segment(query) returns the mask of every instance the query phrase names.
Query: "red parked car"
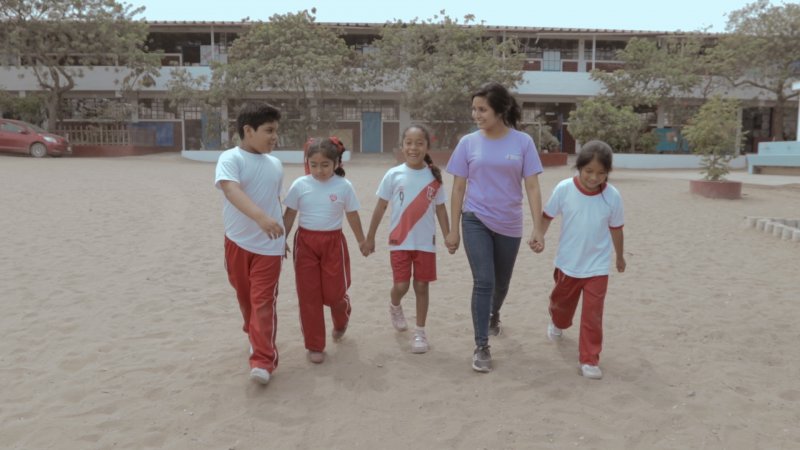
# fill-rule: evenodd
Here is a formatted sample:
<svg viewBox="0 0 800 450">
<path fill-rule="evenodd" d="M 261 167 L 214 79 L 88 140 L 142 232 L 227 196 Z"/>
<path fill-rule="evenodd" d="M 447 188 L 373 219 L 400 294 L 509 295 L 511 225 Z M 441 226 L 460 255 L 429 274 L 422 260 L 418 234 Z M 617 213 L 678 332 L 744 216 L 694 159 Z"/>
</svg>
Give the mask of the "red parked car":
<svg viewBox="0 0 800 450">
<path fill-rule="evenodd" d="M 0 151 L 29 154 L 34 157 L 42 157 L 47 155 L 56 156 L 60 156 L 66 154 L 71 154 L 72 148 L 68 140 L 61 136 L 50 133 L 43 129 L 35 125 L 22 121 L 0 118 Z"/>
</svg>

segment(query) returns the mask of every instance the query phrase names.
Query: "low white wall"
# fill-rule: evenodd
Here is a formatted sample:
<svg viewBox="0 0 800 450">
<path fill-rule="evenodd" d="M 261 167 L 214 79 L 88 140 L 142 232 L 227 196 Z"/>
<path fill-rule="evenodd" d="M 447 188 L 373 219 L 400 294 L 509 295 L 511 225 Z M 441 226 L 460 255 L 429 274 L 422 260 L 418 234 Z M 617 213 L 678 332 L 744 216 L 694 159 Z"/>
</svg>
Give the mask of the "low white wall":
<svg viewBox="0 0 800 450">
<path fill-rule="evenodd" d="M 616 169 L 695 169 L 702 168 L 701 157 L 697 155 L 650 154 L 637 154 L 615 153 L 613 157 L 613 167 Z M 746 157 L 742 155 L 731 160 L 730 164 L 730 168 L 735 169 L 742 169 L 746 167 Z"/>
<path fill-rule="evenodd" d="M 184 158 L 196 161 L 207 162 L 212 162 L 216 163 L 223 150 L 182 150 L 181 154 Z M 271 152 L 271 154 L 279 159 L 283 163 L 303 163 L 303 150 L 281 150 Z M 351 151 L 346 151 L 343 155 L 343 161 L 350 161 Z"/>
</svg>

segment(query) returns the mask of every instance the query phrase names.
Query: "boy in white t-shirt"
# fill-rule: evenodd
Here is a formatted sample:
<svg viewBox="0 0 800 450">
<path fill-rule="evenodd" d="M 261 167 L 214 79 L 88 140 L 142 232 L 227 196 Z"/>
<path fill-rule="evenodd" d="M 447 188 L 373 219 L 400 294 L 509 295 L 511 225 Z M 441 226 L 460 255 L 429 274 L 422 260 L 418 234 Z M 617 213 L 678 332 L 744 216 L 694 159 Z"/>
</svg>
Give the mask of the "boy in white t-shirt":
<svg viewBox="0 0 800 450">
<path fill-rule="evenodd" d="M 275 343 L 277 319 L 276 304 L 281 263 L 285 253 L 285 242 L 280 202 L 283 174 L 282 162 L 269 154 L 276 145 L 280 111 L 269 104 L 246 104 L 237 116 L 237 127 L 241 144 L 222 153 L 216 165 L 215 186 L 224 193 L 223 218 L 225 229 L 225 260 L 229 281 L 235 290 L 244 322 L 243 331 L 248 334 L 251 350 L 249 362 L 251 368 L 250 379 L 266 385 L 278 364 L 278 353 Z"/>
<path fill-rule="evenodd" d="M 576 162 L 577 176 L 561 181 L 555 188 L 543 211 L 545 234 L 552 219 L 558 215 L 562 214 L 561 231 L 554 272 L 555 286 L 551 294 L 549 310 L 552 319 L 547 332 L 548 338 L 554 341 L 561 338 L 562 330 L 570 327 L 581 295 L 583 299 L 579 340 L 579 358 L 581 375 L 593 379 L 602 379 L 602 372 L 599 367 L 599 356 L 602 346 L 602 319 L 604 303 L 608 283 L 612 244 L 616 255 L 616 267 L 619 272 L 624 272 L 626 265 L 623 253 L 623 229 L 624 219 L 622 198 L 616 188 L 607 183 L 608 175 L 612 168 L 612 150 L 605 142 L 591 141 L 584 144 Z"/>
<path fill-rule="evenodd" d="M 413 270 L 413 285 L 416 298 L 416 326 L 411 343 L 411 352 L 416 353 L 428 352 L 429 345 L 425 329 L 429 298 L 429 282 L 436 280 L 436 258 L 435 231 L 437 217 L 444 237 L 449 233 L 449 222 L 445 203 L 446 195 L 443 188 L 440 169 L 433 164 L 428 152 L 430 145 L 430 133 L 420 125 L 412 125 L 403 132 L 402 149 L 406 162 L 390 169 L 383 178 L 377 192 L 379 198 L 372 217 L 367 237 L 365 254 L 374 252 L 376 231 L 388 205 L 391 204 L 391 232 L 389 237 L 390 255 L 394 283 L 390 293 L 391 300 L 389 308 L 393 326 L 400 332 L 408 329 L 400 302 L 409 289 Z"/>
</svg>

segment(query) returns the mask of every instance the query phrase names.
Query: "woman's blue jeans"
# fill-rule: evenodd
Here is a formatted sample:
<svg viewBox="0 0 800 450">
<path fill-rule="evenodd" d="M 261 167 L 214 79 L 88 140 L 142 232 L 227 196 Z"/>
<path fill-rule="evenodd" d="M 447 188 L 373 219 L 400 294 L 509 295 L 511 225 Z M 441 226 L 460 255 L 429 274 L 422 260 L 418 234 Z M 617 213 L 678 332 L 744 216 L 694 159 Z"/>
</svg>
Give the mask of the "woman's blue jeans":
<svg viewBox="0 0 800 450">
<path fill-rule="evenodd" d="M 473 276 L 473 285 L 471 307 L 476 346 L 488 345 L 488 333 L 491 314 L 499 312 L 508 291 L 515 262 L 521 241 L 521 237 L 511 237 L 499 234 L 489 229 L 472 212 L 464 212 L 461 221 L 464 246 Z"/>
</svg>

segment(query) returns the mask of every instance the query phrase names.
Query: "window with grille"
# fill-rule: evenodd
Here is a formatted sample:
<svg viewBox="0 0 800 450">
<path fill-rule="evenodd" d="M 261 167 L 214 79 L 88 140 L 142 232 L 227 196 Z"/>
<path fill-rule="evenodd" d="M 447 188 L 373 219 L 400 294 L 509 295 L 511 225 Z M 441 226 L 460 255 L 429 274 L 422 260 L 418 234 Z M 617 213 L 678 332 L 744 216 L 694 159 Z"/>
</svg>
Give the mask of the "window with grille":
<svg viewBox="0 0 800 450">
<path fill-rule="evenodd" d="M 175 108 L 171 107 L 168 100 L 164 99 L 140 99 L 139 104 L 138 113 L 139 119 L 163 120 L 176 119 L 176 112 Z"/>
</svg>

